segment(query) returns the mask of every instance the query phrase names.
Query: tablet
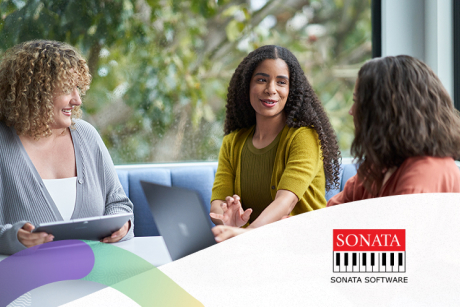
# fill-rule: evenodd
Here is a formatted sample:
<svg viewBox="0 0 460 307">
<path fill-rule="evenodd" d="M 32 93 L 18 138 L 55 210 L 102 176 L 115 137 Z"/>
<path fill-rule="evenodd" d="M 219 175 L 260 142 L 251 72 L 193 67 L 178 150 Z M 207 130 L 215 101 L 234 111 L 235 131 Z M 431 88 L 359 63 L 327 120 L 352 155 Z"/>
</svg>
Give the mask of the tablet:
<svg viewBox="0 0 460 307">
<path fill-rule="evenodd" d="M 35 233 L 40 232 L 45 232 L 54 236 L 54 241 L 74 239 L 87 240 L 100 240 L 111 235 L 114 232 L 120 229 L 129 219 L 133 217 L 133 213 L 125 213 L 127 214 L 110 215 L 95 217 L 76 219 L 68 221 L 62 221 L 46 223 L 42 223 L 31 232 Z"/>
</svg>

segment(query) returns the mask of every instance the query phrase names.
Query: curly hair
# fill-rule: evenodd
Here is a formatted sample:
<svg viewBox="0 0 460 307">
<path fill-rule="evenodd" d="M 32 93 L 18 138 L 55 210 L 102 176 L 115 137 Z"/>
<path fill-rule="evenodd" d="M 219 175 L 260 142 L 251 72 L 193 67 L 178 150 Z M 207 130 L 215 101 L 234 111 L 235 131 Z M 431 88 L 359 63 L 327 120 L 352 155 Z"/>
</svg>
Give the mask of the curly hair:
<svg viewBox="0 0 460 307">
<path fill-rule="evenodd" d="M 355 103 L 353 110 L 355 129 L 355 136 L 351 149 L 352 154 L 360 165 L 358 172 L 359 177 L 368 191 L 375 194 L 379 189 L 383 181 L 385 171 L 393 167 L 399 167 L 407 158 L 417 156 L 452 157 L 456 159 L 460 158 L 460 118 L 458 113 L 454 108 L 449 95 L 436 75 L 426 64 L 412 57 L 402 55 L 394 57 L 387 57 L 368 61 L 359 71 L 355 94 Z"/>
<path fill-rule="evenodd" d="M 256 124 L 256 116 L 249 99 L 249 92 L 250 82 L 254 71 L 261 62 L 267 59 L 281 59 L 287 64 L 289 71 L 289 93 L 284 110 L 286 117 L 286 124 L 290 127 L 309 127 L 314 129 L 317 133 L 320 141 L 326 181 L 326 189 L 328 190 L 334 187 L 338 187 L 339 181 L 341 155 L 339 150 L 335 133 L 324 109 L 308 81 L 297 59 L 288 49 L 273 45 L 267 45 L 259 48 L 250 53 L 239 65 L 232 76 L 228 89 L 224 133 L 228 134 L 238 129 L 251 127 Z"/>
<path fill-rule="evenodd" d="M 72 46 L 62 42 L 43 40 L 35 40 L 19 44 L 7 50 L 0 64 L 0 120 L 8 126 L 13 127 L 19 135 L 27 135 L 37 139 L 51 135 L 51 126 L 54 122 L 53 97 L 57 94 L 70 92 L 77 86 L 83 95 L 89 87 L 91 80 L 88 67 L 85 60 Z M 81 111 L 79 107 L 75 107 L 72 111 L 72 119 L 81 117 Z"/>
</svg>

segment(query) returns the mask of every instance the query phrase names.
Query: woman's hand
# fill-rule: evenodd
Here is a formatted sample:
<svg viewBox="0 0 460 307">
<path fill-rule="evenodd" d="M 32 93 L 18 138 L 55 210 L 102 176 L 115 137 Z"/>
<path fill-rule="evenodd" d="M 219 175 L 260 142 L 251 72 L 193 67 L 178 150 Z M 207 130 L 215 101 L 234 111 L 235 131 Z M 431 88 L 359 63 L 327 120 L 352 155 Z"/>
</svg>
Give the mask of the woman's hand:
<svg viewBox="0 0 460 307">
<path fill-rule="evenodd" d="M 220 207 L 221 207 L 223 213 L 219 214 L 212 212 L 210 214 L 211 218 L 221 220 L 223 223 L 223 225 L 236 227 L 240 227 L 246 224 L 248 221 L 252 212 L 252 209 L 247 209 L 245 212 L 243 209 L 240 201 L 240 197 L 237 195 L 233 195 L 233 197 L 227 196 L 225 202 L 221 203 Z"/>
<path fill-rule="evenodd" d="M 18 239 L 23 245 L 29 248 L 30 247 L 49 242 L 53 241 L 54 237 L 53 235 L 42 232 L 36 233 L 32 233 L 32 231 L 35 227 L 31 224 L 30 223 L 26 223 L 17 233 Z"/>
<path fill-rule="evenodd" d="M 235 227 L 220 225 L 213 228 L 212 227 L 212 231 L 215 237 L 216 242 L 221 242 L 246 232 L 250 230 L 250 229 L 239 228 Z"/>
<path fill-rule="evenodd" d="M 117 231 L 115 232 L 109 237 L 104 238 L 101 242 L 106 243 L 114 243 L 120 241 L 128 232 L 130 228 L 132 222 L 128 221 Z"/>
</svg>

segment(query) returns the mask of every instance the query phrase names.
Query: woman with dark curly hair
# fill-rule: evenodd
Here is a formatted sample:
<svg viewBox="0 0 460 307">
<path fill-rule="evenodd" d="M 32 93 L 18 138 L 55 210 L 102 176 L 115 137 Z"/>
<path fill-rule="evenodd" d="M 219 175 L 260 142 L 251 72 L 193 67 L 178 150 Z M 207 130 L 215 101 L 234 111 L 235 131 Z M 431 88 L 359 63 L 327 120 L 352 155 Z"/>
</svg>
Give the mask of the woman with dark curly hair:
<svg viewBox="0 0 460 307">
<path fill-rule="evenodd" d="M 38 40 L 20 44 L 6 51 L 0 65 L 0 254 L 11 254 L 26 248 L 53 240 L 53 235 L 45 233 L 33 233 L 34 226 L 45 222 L 60 221 L 93 216 L 110 215 L 120 213 L 132 213 L 133 205 L 126 196 L 119 181 L 108 152 L 96 130 L 89 124 L 79 119 L 80 113 L 81 97 L 89 87 L 91 79 L 86 62 L 74 48 L 64 43 L 52 41 Z M 133 226 L 129 220 L 122 228 L 103 240 L 105 242 L 113 242 L 133 237 Z"/>
<path fill-rule="evenodd" d="M 240 63 L 232 77 L 228 88 L 226 121 L 224 129 L 225 135 L 219 157 L 219 162 L 212 193 L 211 216 L 215 224 L 229 226 L 240 227 L 249 222 L 248 229 L 255 228 L 281 219 L 286 216 L 298 214 L 325 207 L 325 189 L 333 186 L 338 182 L 340 154 L 335 135 L 325 112 L 294 55 L 286 48 L 271 45 L 261 47 L 251 53 Z"/>
<path fill-rule="evenodd" d="M 353 116 L 355 127 L 355 135 L 351 151 L 360 166 L 356 175 L 348 180 L 343 191 L 335 196 L 328 202 L 328 206 L 364 199 L 386 196 L 417 193 L 460 192 L 460 172 L 453 159 L 460 159 L 460 119 L 458 113 L 454 108 L 449 95 L 436 75 L 426 64 L 410 56 L 398 56 L 375 59 L 368 62 L 360 69 L 355 88 L 354 103 L 349 113 Z"/>
</svg>

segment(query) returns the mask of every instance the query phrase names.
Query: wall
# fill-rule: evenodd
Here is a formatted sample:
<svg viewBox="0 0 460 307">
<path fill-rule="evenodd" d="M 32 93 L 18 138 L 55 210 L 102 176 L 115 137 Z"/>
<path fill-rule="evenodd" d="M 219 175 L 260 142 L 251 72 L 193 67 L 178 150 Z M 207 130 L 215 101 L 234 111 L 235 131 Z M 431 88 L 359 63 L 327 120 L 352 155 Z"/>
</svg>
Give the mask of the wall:
<svg viewBox="0 0 460 307">
<path fill-rule="evenodd" d="M 405 54 L 413 56 L 423 61 L 429 65 L 439 77 L 452 98 L 453 96 L 453 35 L 452 0 L 382 0 L 382 56 Z"/>
</svg>

